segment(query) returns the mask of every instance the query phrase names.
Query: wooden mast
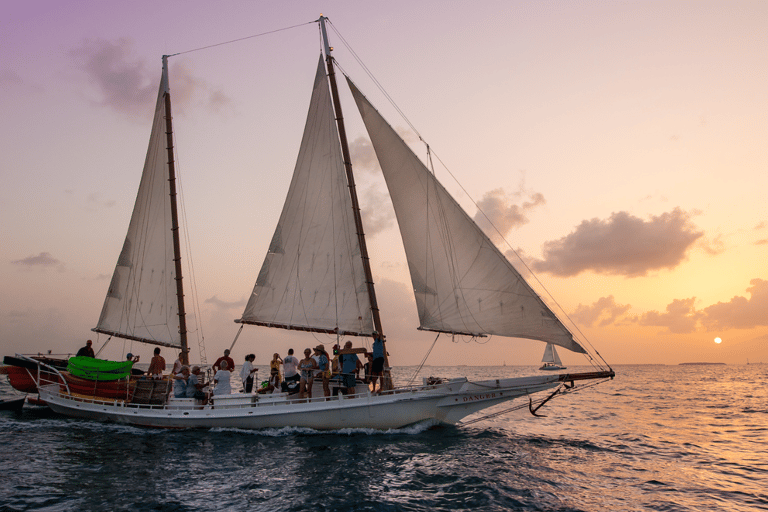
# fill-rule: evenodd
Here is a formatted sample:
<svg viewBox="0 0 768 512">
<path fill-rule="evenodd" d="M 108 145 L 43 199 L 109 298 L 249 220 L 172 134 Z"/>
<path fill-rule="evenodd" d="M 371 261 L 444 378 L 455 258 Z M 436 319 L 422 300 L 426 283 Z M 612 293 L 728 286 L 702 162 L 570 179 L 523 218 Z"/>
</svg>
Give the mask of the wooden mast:
<svg viewBox="0 0 768 512">
<path fill-rule="evenodd" d="M 189 350 L 188 346 L 183 287 L 178 214 L 176 184 L 173 136 L 171 106 L 168 78 L 167 56 L 162 57 L 165 82 L 165 90 L 164 95 L 167 145 L 169 181 L 171 208 L 172 229 L 177 297 L 178 307 L 180 341 L 182 353 L 181 362 L 185 365 L 189 365 Z"/>
<path fill-rule="evenodd" d="M 351 199 L 354 217 L 369 296 L 374 325 L 374 328 L 383 339 L 383 332 L 379 309 L 377 302 L 364 232 L 353 172 L 348 144 L 333 63 L 333 58 L 331 54 L 332 48 L 329 46 L 325 23 L 327 18 L 321 15 L 319 19 L 323 40 L 326 59 L 327 70 L 335 112 L 342 152 Z M 387 353 L 385 344 L 384 354 L 385 366 L 389 366 Z"/>
</svg>

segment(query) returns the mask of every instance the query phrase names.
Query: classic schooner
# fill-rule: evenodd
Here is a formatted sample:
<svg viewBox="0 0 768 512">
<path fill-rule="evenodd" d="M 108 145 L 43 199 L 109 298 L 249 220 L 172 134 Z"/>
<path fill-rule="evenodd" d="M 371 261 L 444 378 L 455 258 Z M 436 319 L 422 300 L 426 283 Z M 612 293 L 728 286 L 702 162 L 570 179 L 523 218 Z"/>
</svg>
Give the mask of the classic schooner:
<svg viewBox="0 0 768 512">
<path fill-rule="evenodd" d="M 298 400 L 284 393 L 254 395 L 238 393 L 213 397 L 205 406 L 193 399 L 167 398 L 156 404 L 137 403 L 127 391 L 125 398 L 84 398 L 61 383 L 40 385 L 40 394 L 53 410 L 73 416 L 155 427 L 236 427 L 240 428 L 305 427 L 316 429 L 363 428 L 388 429 L 417 424 L 454 424 L 483 409 L 526 396 L 532 408 L 534 394 L 547 391 L 551 394 L 536 401 L 541 404 L 557 394 L 578 388 L 574 382 L 613 379 L 613 369 L 593 358 L 385 120 L 349 78 L 345 76 L 371 140 L 392 199 L 407 258 L 421 329 L 451 335 L 485 336 L 491 335 L 538 340 L 589 356 L 595 371 L 579 373 L 470 381 L 466 378 L 429 382 L 417 386 L 391 387 L 380 394 L 362 393 Z M 237 323 L 361 338 L 384 334 L 384 327 L 376 298 L 336 80 L 335 63 L 326 33 L 327 18 L 321 16 L 318 21 L 323 42 L 304 132 L 286 201 L 250 298 Z M 173 181 L 173 153 L 167 58 L 163 58 L 162 76 L 148 152 L 135 209 L 96 331 L 124 338 L 181 348 L 186 354 L 183 297 Z M 146 324 L 125 322 L 135 312 L 134 318 L 152 318 Z M 140 253 L 152 257 L 140 267 L 134 255 Z M 152 292 L 151 296 L 137 296 L 137 292 Z M 139 236 L 136 225 L 148 231 Z"/>
</svg>

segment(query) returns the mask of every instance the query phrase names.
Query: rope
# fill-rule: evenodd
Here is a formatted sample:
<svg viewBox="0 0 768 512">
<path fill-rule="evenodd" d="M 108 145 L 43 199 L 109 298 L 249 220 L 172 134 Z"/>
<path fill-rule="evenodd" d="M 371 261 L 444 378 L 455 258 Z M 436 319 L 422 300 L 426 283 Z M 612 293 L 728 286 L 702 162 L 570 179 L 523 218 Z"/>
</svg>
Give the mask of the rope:
<svg viewBox="0 0 768 512">
<path fill-rule="evenodd" d="M 212 48 L 246 40 L 283 31 L 306 25 L 312 23 L 316 23 L 316 20 L 308 22 L 270 31 L 223 42 L 217 43 L 202 47 L 188 50 L 169 55 L 166 57 L 172 57 L 189 53 Z"/>
<path fill-rule="evenodd" d="M 438 333 L 433 343 L 427 352 L 416 370 L 408 383 L 406 387 L 410 387 L 413 383 L 423 367 L 426 361 L 434 347 L 441 333 Z"/>
</svg>

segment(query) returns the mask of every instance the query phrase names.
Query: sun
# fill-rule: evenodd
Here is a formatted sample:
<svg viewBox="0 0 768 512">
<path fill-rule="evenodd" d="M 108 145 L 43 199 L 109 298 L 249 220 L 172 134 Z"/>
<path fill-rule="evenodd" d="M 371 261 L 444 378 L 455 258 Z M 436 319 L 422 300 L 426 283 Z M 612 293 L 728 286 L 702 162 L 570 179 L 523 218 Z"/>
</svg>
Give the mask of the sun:
<svg viewBox="0 0 768 512">
<path fill-rule="evenodd" d="M 716 337 L 714 340 L 715 343 L 718 344 L 722 343 L 722 339 L 720 337 Z"/>
</svg>

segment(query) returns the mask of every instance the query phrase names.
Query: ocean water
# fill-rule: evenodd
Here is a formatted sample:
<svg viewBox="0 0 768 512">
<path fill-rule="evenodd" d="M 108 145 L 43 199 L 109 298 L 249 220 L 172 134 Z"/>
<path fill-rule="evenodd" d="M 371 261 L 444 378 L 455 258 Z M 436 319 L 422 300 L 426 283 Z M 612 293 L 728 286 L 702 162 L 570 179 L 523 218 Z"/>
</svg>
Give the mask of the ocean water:
<svg viewBox="0 0 768 512">
<path fill-rule="evenodd" d="M 413 428 L 387 432 L 352 431 L 324 432 L 290 429 L 261 431 L 225 430 L 163 431 L 68 419 L 41 408 L 26 407 L 22 413 L 0 412 L 0 511 L 44 510 L 293 511 L 646 511 L 768 511 L 768 365 L 735 366 L 617 366 L 615 380 L 549 401 L 538 413 L 547 415 L 537 419 L 524 410 L 460 426 L 431 429 Z M 423 368 L 421 376 L 487 378 L 535 373 L 535 368 L 507 367 Z M 413 368 L 396 368 L 396 382 L 405 384 Z M 12 393 L 3 382 L 0 395 L 7 398 Z"/>
</svg>

